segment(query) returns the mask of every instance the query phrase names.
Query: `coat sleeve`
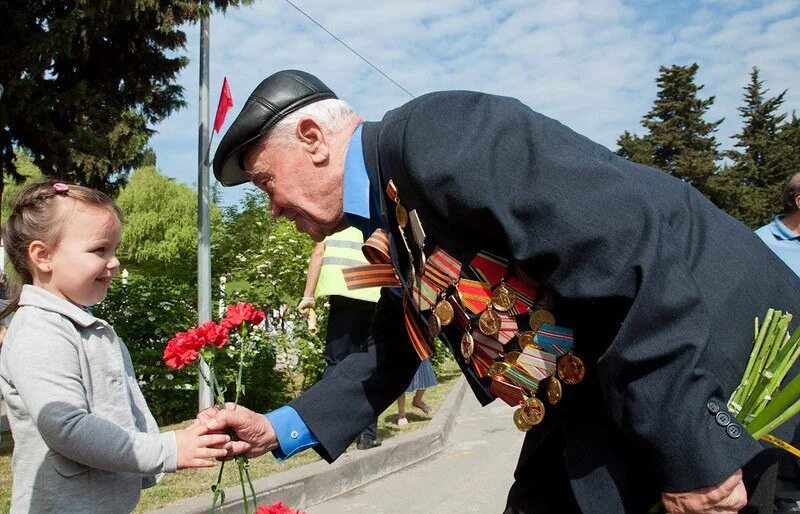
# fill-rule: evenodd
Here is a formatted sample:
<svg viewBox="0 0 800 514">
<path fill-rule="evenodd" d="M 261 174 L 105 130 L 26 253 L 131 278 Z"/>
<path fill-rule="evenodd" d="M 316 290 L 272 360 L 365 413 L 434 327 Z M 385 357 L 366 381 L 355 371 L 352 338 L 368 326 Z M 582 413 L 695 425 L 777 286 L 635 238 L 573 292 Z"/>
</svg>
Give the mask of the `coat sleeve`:
<svg viewBox="0 0 800 514">
<path fill-rule="evenodd" d="M 90 467 L 109 471 L 138 473 L 148 475 L 175 471 L 177 462 L 174 432 L 161 434 L 130 431 L 91 413 L 85 390 L 75 335 L 60 323 L 49 322 L 42 317 L 25 319 L 27 340 L 8 349 L 7 366 L 11 379 L 40 434 L 50 448 L 64 457 Z"/>
<path fill-rule="evenodd" d="M 335 366 L 335 370 L 289 404 L 295 409 L 319 442 L 315 449 L 326 461 L 331 462 L 344 452 L 351 442 L 407 388 L 419 364 L 419 360 L 408 340 L 403 322 L 402 307 L 399 297 L 387 289 L 383 289 L 374 316 L 370 335 L 363 350 L 349 355 Z"/>
<path fill-rule="evenodd" d="M 736 439 L 726 436 L 706 409 L 707 401 L 726 397 L 716 376 L 702 366 L 701 354 L 713 351 L 710 312 L 665 215 L 635 175 L 643 171 L 554 121 L 539 115 L 512 99 L 465 92 L 432 94 L 388 116 L 387 133 L 394 132 L 399 143 L 388 160 L 403 163 L 416 192 L 437 218 L 446 220 L 454 234 L 480 248 L 503 248 L 527 275 L 554 290 L 559 297 L 574 304 L 620 299 L 629 306 L 615 337 L 596 364 L 609 415 L 621 432 L 656 462 L 658 484 L 663 491 L 686 491 L 718 484 L 761 451 L 761 446 L 746 434 Z M 576 341 L 577 349 L 593 340 Z"/>
</svg>

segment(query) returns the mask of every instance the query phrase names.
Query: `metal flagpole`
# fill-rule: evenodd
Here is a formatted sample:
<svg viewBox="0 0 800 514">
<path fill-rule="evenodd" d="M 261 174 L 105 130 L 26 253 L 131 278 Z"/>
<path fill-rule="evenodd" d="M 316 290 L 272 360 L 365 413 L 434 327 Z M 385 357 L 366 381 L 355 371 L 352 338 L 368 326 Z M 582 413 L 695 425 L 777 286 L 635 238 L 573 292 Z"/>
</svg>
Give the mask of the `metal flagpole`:
<svg viewBox="0 0 800 514">
<path fill-rule="evenodd" d="M 207 160 L 207 149 L 210 141 L 209 134 L 209 66 L 210 15 L 201 19 L 200 38 L 199 107 L 198 179 L 198 248 L 197 252 L 198 278 L 198 322 L 202 323 L 211 319 L 211 281 L 210 236 L 210 181 L 209 168 Z M 199 410 L 212 406 L 212 397 L 210 388 L 202 378 L 202 374 L 208 377 L 209 370 L 207 365 L 201 360 L 201 373 L 198 377 L 199 388 L 198 403 Z M 207 0 L 202 3 L 207 7 Z"/>
</svg>

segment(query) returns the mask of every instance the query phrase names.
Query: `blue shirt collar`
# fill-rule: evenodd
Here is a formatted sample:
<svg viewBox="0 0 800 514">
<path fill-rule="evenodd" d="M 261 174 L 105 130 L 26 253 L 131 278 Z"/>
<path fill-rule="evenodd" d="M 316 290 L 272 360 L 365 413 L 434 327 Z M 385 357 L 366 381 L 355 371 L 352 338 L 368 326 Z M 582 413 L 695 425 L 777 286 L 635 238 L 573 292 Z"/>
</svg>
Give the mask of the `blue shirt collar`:
<svg viewBox="0 0 800 514">
<path fill-rule="evenodd" d="M 383 225 L 377 206 L 377 200 L 374 196 L 370 186 L 369 176 L 364 158 L 362 142 L 362 131 L 363 125 L 359 125 L 351 137 L 346 154 L 343 184 L 343 211 L 347 224 L 361 230 L 366 240 L 375 230 Z"/>
<path fill-rule="evenodd" d="M 781 221 L 784 217 L 784 215 L 777 215 L 772 224 L 771 229 L 772 233 L 778 238 L 784 240 L 800 239 L 800 235 L 796 234 L 792 231 Z"/>
</svg>

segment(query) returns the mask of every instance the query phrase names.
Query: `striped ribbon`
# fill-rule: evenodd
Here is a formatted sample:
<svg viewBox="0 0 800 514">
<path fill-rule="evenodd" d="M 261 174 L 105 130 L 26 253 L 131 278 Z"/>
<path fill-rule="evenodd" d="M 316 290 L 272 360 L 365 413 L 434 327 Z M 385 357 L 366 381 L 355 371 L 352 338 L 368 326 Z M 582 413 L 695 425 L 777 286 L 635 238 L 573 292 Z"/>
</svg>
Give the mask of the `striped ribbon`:
<svg viewBox="0 0 800 514">
<path fill-rule="evenodd" d="M 489 285 L 483 282 L 461 278 L 458 284 L 458 289 L 461 295 L 464 306 L 476 315 L 484 311 L 487 305 L 491 300 L 491 289 Z"/>
<path fill-rule="evenodd" d="M 525 401 L 525 396 L 521 387 L 518 386 L 509 382 L 502 377 L 495 377 L 492 381 L 489 391 L 512 407 L 516 407 Z"/>
<path fill-rule="evenodd" d="M 488 356 L 490 360 L 493 360 L 500 356 L 503 351 L 503 345 L 497 340 L 484 334 L 478 330 L 473 332 L 473 339 L 476 351 L 481 350 Z"/>
<path fill-rule="evenodd" d="M 484 251 L 480 251 L 473 259 L 470 263 L 470 267 L 476 275 L 489 284 L 498 284 L 506 277 L 508 266 L 508 260 Z"/>
<path fill-rule="evenodd" d="M 537 391 L 539 381 L 518 367 L 509 367 L 504 373 L 505 376 L 513 382 L 522 387 L 534 393 Z"/>
<path fill-rule="evenodd" d="M 421 311 L 430 310 L 437 300 L 438 291 L 433 288 L 423 277 L 415 276 L 412 284 L 410 284 L 412 290 L 411 295 L 415 306 Z M 426 274 L 428 272 L 426 267 Z"/>
<path fill-rule="evenodd" d="M 525 312 L 528 308 L 532 308 L 537 294 L 536 288 L 528 285 L 515 276 L 510 276 L 505 283 L 507 287 L 515 293 L 516 297 L 515 305 L 511 312 L 514 314 L 519 314 Z"/>
<path fill-rule="evenodd" d="M 552 353 L 559 355 L 563 355 L 571 350 L 574 345 L 574 337 L 573 330 L 569 328 L 546 324 L 542 324 L 534 337 L 534 341 L 546 351 Z"/>
<path fill-rule="evenodd" d="M 508 343 L 516 334 L 518 330 L 518 326 L 515 317 L 500 314 L 501 322 L 500 328 L 498 334 L 494 337 L 502 344 Z"/>
<path fill-rule="evenodd" d="M 424 360 L 432 356 L 433 350 L 427 339 L 427 329 L 421 325 L 420 318 L 411 306 L 406 294 L 403 298 L 404 314 L 404 322 L 410 341 L 420 360 Z"/>
<path fill-rule="evenodd" d="M 494 359 L 488 357 L 481 349 L 475 348 L 472 358 L 472 361 L 476 374 L 481 378 L 489 377 L 488 372 Z"/>
<path fill-rule="evenodd" d="M 427 260 L 426 267 L 426 275 L 431 272 L 431 280 L 436 282 L 443 289 L 460 278 L 461 270 L 461 263 L 451 256 L 441 248 L 437 247 Z"/>
<path fill-rule="evenodd" d="M 530 346 L 526 346 L 518 358 L 515 366 L 537 380 L 541 380 L 556 373 L 556 355 L 552 353 L 536 349 Z"/>
<path fill-rule="evenodd" d="M 342 272 L 344 277 L 346 287 L 350 290 L 354 290 L 373 287 L 386 287 L 395 288 L 400 286 L 400 283 L 391 264 L 368 264 L 343 268 Z"/>
</svg>

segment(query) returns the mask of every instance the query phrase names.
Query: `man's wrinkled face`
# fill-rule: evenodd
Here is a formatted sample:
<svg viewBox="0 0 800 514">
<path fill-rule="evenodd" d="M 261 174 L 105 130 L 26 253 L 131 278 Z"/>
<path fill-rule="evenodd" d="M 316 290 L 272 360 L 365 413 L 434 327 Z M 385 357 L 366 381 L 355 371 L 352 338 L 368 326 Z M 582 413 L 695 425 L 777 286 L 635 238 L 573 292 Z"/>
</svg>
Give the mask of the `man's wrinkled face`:
<svg viewBox="0 0 800 514">
<path fill-rule="evenodd" d="M 276 219 L 282 216 L 294 222 L 298 231 L 308 234 L 315 241 L 319 241 L 342 228 L 344 221 L 342 206 L 342 181 L 340 172 L 337 180 L 336 170 L 330 165 L 329 159 L 316 159 L 314 154 L 324 142 L 317 142 L 314 146 L 292 141 L 280 144 L 258 145 L 246 153 L 244 163 L 254 185 L 266 193 L 270 197 L 272 214 Z"/>
</svg>

